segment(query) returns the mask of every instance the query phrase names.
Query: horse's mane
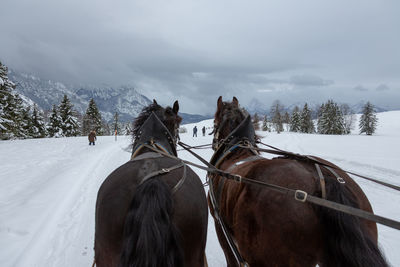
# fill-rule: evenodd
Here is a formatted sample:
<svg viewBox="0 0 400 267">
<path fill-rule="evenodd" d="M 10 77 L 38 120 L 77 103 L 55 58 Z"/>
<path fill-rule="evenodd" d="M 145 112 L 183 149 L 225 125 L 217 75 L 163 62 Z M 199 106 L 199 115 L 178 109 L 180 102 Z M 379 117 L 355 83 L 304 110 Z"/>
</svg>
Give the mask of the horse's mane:
<svg viewBox="0 0 400 267">
<path fill-rule="evenodd" d="M 156 103 L 153 103 L 148 106 L 143 108 L 141 112 L 134 121 L 133 124 L 133 140 L 137 136 L 140 129 L 143 124 L 151 114 L 153 112 L 155 112 L 161 109 L 162 109 L 162 107 Z"/>
<path fill-rule="evenodd" d="M 244 108 L 240 106 L 236 106 L 233 102 L 223 102 L 224 106 L 224 114 L 222 114 L 222 117 L 226 117 L 224 118 L 234 122 L 236 126 L 240 124 L 248 115 L 250 115 L 248 111 Z M 255 139 L 257 142 L 261 139 L 259 135 L 256 134 Z M 233 127 L 230 131 L 231 131 L 235 130 L 234 129 Z"/>
<path fill-rule="evenodd" d="M 223 102 L 224 108 L 224 114 L 221 114 L 221 117 L 235 122 L 238 126 L 239 125 L 241 121 L 245 119 L 249 114 L 244 108 L 236 106 L 234 103 L 230 102 Z M 234 129 L 230 129 L 231 131 Z"/>
</svg>

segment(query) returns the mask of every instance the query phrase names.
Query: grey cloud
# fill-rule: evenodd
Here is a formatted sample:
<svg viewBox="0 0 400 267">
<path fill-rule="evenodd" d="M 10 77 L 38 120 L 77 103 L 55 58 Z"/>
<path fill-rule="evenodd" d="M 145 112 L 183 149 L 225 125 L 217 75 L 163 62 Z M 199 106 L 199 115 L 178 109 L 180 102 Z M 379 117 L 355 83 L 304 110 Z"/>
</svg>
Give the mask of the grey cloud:
<svg viewBox="0 0 400 267">
<path fill-rule="evenodd" d="M 398 33 L 400 1 L 387 1 L 384 5 L 369 1 L 357 0 L 350 2 L 343 0 L 329 2 L 307 0 L 290 3 L 283 1 L 258 1 L 249 3 L 241 1 L 181 1 L 177 0 L 167 1 L 158 0 L 144 1 L 73 0 L 65 1 L 41 0 L 2 0 L 0 14 L 0 60 L 15 69 L 38 74 L 44 78 L 77 84 L 132 84 L 147 97 L 165 99 L 167 105 L 177 98 L 184 99 L 180 101 L 183 112 L 207 113 L 220 94 L 229 98 L 235 95 L 245 102 L 256 96 L 267 103 L 272 97 L 292 100 L 330 97 L 339 94 L 346 95 L 350 100 L 356 97 L 342 93 L 352 87 L 345 84 L 371 84 L 388 83 L 393 87 L 399 86 L 400 60 L 400 37 Z"/>
<path fill-rule="evenodd" d="M 380 84 L 376 89 L 376 91 L 385 91 L 391 89 L 385 84 Z"/>
<path fill-rule="evenodd" d="M 297 76 L 293 76 L 290 78 L 290 82 L 295 85 L 304 86 L 328 86 L 333 84 L 334 82 L 331 80 L 327 80 L 323 79 L 320 77 L 312 75 L 295 75 Z"/>
<path fill-rule="evenodd" d="M 357 85 L 357 86 L 353 88 L 353 90 L 358 91 L 365 92 L 369 90 L 361 85 Z"/>
</svg>

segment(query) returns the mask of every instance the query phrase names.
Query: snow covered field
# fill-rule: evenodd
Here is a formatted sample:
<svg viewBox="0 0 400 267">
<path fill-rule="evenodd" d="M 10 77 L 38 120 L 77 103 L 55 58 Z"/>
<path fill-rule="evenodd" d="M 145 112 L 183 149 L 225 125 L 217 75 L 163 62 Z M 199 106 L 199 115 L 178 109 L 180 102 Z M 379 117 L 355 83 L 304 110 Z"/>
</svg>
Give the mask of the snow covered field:
<svg viewBox="0 0 400 267">
<path fill-rule="evenodd" d="M 113 137 L 99 137 L 96 146 L 88 146 L 87 137 L 6 141 L 0 141 L 0 267 L 14 266 L 91 266 L 93 259 L 94 213 L 97 190 L 109 173 L 130 159 L 128 148 L 131 138 L 120 136 L 116 142 Z M 284 132 L 280 134 L 265 132 L 258 132 L 263 138 L 263 142 L 297 153 L 317 155 L 331 161 L 344 169 L 400 185 L 400 111 L 378 113 L 379 124 L 377 132 L 374 136 L 368 136 L 355 134 L 340 136 L 288 133 Z M 363 189 L 371 202 L 376 213 L 400 221 L 400 194 L 395 191 L 355 177 L 355 179 Z M 400 266 L 400 231 L 379 225 L 379 243 L 392 266 Z M 207 255 L 210 267 L 225 266 L 225 260 L 216 238 L 213 220 L 210 215 L 207 249 Z M 186 125 L 188 133 L 181 134 L 181 141 L 194 145 L 211 143 L 212 136 L 201 136 L 201 127 L 212 127 L 212 120 L 196 123 L 199 130 L 197 139 L 191 136 L 194 124 Z M 200 162 L 184 151 L 179 151 L 179 156 L 197 163 Z M 212 150 L 197 150 L 204 158 L 210 159 Z M 203 181 L 206 172 L 195 169 Z M 264 155 L 269 158 L 274 155 Z"/>
</svg>

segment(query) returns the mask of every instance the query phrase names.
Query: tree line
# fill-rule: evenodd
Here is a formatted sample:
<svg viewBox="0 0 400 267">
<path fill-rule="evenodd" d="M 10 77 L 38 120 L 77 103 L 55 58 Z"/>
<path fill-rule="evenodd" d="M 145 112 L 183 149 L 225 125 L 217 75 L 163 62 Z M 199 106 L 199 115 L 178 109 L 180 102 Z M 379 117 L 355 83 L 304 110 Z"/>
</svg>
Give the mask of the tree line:
<svg viewBox="0 0 400 267">
<path fill-rule="evenodd" d="M 114 113 L 114 119 L 112 124 L 106 123 L 103 119 L 93 98 L 89 102 L 85 114 L 81 114 L 75 110 L 73 105 L 66 94 L 58 105 L 53 104 L 52 109 L 46 112 L 42 112 L 35 103 L 32 106 L 25 104 L 22 98 L 15 90 L 16 86 L 13 82 L 8 79 L 8 68 L 0 62 L 0 139 L 4 140 L 16 138 L 20 139 L 31 138 L 56 137 L 66 137 L 88 135 L 90 131 L 95 130 L 97 135 L 105 135 L 114 134 L 116 130 L 118 134 L 130 134 L 131 131 L 129 123 L 124 125 L 119 122 L 118 113 Z"/>
<path fill-rule="evenodd" d="M 321 105 L 314 111 L 310 109 L 306 102 L 302 109 L 297 106 L 295 106 L 290 115 L 288 111 L 284 111 L 284 107 L 279 100 L 275 100 L 271 107 L 269 117 L 266 115 L 262 118 L 256 113 L 253 117 L 253 123 L 257 131 L 258 130 L 269 131 L 273 130 L 279 133 L 284 131 L 284 126 L 286 126 L 286 131 L 305 133 L 334 134 L 337 135 L 350 134 L 351 130 L 355 127 L 356 116 L 349 106 L 346 104 L 339 105 L 332 100 L 329 100 Z M 364 105 L 359 124 L 359 132 L 360 134 L 364 133 L 368 135 L 372 135 L 376 129 L 378 121 L 374 107 L 369 101 Z M 262 120 L 262 125 L 260 130 L 260 121 Z"/>
</svg>

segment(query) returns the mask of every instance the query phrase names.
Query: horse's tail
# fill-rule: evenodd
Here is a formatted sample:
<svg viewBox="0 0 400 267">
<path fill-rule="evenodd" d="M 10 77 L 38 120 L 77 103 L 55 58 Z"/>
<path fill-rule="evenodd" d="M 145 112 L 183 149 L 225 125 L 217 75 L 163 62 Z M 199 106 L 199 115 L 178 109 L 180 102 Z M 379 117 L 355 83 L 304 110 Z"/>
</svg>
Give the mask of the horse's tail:
<svg viewBox="0 0 400 267">
<path fill-rule="evenodd" d="M 179 267 L 183 266 L 183 255 L 179 240 L 179 236 L 178 231 L 173 223 L 172 219 L 173 201 L 171 191 L 165 182 L 158 178 L 152 178 L 137 187 L 132 200 L 126 217 L 124 229 L 124 238 L 122 251 L 120 259 L 119 267 Z"/>
<path fill-rule="evenodd" d="M 324 230 L 323 237 L 324 246 L 323 267 L 343 266 L 350 267 L 375 266 L 384 267 L 388 266 L 384 257 L 378 247 L 374 239 L 368 231 L 365 224 L 357 217 L 323 207 L 317 207 L 322 226 Z M 357 208 L 359 208 L 354 196 L 346 187 L 346 184 L 342 184 L 331 178 L 326 178 L 326 191 L 328 200 Z"/>
</svg>

